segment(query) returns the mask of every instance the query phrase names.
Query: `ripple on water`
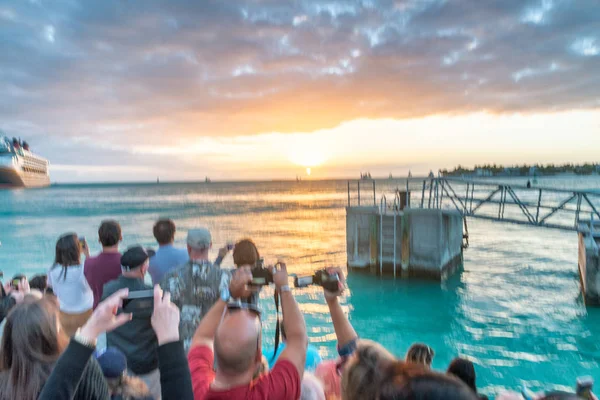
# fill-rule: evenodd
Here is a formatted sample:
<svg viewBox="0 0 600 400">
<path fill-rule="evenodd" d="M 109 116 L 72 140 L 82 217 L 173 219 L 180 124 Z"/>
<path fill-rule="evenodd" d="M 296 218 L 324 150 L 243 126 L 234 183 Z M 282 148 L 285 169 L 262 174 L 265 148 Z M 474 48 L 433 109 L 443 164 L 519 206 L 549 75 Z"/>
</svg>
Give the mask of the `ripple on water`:
<svg viewBox="0 0 600 400">
<path fill-rule="evenodd" d="M 470 248 L 464 253 L 464 269 L 443 284 L 411 280 L 383 280 L 354 272 L 348 279 L 350 289 L 341 301 L 360 337 L 378 340 L 397 356 L 402 356 L 413 342 L 425 342 L 435 349 L 434 367 L 443 370 L 452 358 L 460 354 L 476 363 L 479 384 L 487 395 L 525 385 L 535 390 L 552 386 L 558 389 L 572 388 L 578 375 L 600 376 L 600 309 L 585 309 L 579 293 L 577 270 L 577 241 L 574 233 L 494 223 L 469 219 Z M 0 266 L 8 277 L 20 270 L 31 274 L 45 270 L 52 263 L 55 240 L 64 231 L 74 231 L 87 237 L 93 253 L 100 249 L 94 239 L 101 218 L 117 218 L 123 227 L 124 247 L 136 243 L 153 247 L 152 226 L 157 217 L 167 216 L 176 220 L 178 227 L 177 245 L 184 245 L 185 230 L 201 225 L 209 226 L 213 235 L 213 258 L 219 245 L 230 239 L 252 237 L 268 262 L 284 256 L 292 272 L 307 273 L 326 264 L 345 265 L 344 256 L 321 256 L 303 260 L 300 256 L 345 250 L 346 181 L 308 182 L 292 182 L 141 185 L 62 186 L 30 191 L 0 192 Z M 315 287 L 295 291 L 306 320 L 311 343 L 326 357 L 335 356 L 335 335 L 321 291 Z M 261 305 L 264 309 L 264 348 L 272 347 L 276 318 L 271 289 L 266 288 L 261 295 Z M 540 179 L 540 185 L 600 190 L 600 177 L 586 179 Z M 391 191 L 404 182 L 381 183 Z M 224 265 L 232 264 L 228 256 Z"/>
</svg>

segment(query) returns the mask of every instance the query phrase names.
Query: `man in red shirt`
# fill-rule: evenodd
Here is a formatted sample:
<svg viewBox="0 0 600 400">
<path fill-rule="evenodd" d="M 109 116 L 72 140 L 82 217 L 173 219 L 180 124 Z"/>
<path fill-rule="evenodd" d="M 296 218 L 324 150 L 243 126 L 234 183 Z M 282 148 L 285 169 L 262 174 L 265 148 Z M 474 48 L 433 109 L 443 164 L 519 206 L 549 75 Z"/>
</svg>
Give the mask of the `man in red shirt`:
<svg viewBox="0 0 600 400">
<path fill-rule="evenodd" d="M 122 239 L 121 228 L 118 222 L 111 220 L 106 220 L 101 223 L 98 231 L 99 241 L 102 246 L 102 251 L 97 257 L 88 257 L 85 262 L 84 267 L 84 274 L 88 283 L 92 290 L 94 299 L 93 308 L 95 309 L 102 297 L 103 286 L 110 281 L 117 279 L 121 274 L 121 255 L 119 251 L 119 243 Z"/>
<path fill-rule="evenodd" d="M 221 297 L 203 318 L 194 335 L 188 357 L 195 400 L 233 400 L 237 399 L 256 400 L 292 400 L 300 398 L 301 380 L 304 370 L 307 345 L 308 341 L 304 319 L 288 285 L 288 274 L 284 264 L 280 264 L 279 269 L 275 271 L 273 280 L 281 296 L 281 302 L 287 339 L 287 346 L 270 372 L 255 378 L 260 369 L 262 356 L 261 345 L 261 328 L 260 315 L 248 308 L 227 308 L 230 293 L 221 293 Z M 247 286 L 253 279 L 249 267 L 242 267 L 236 270 L 230 284 L 229 290 L 234 298 L 248 298 L 252 293 Z M 215 356 L 217 369 L 213 370 Z"/>
</svg>

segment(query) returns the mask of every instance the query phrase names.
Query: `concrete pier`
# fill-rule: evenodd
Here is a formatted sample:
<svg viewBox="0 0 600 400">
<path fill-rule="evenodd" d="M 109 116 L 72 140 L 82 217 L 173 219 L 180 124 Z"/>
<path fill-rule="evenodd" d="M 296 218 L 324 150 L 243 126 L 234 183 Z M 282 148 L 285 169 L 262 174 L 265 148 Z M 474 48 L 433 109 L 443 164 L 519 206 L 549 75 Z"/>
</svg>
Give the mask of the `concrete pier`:
<svg viewBox="0 0 600 400">
<path fill-rule="evenodd" d="M 371 206 L 365 207 L 349 206 L 346 210 L 348 268 L 366 270 L 376 274 L 389 274 L 399 277 L 419 277 L 438 280 L 444 280 L 462 260 L 463 219 L 460 213 L 451 210 L 409 208 L 394 211 Z"/>
<path fill-rule="evenodd" d="M 579 272 L 581 283 L 582 292 L 586 305 L 600 306 L 600 222 L 596 221 L 592 222 L 588 221 L 580 225 L 579 239 L 578 260 Z"/>
</svg>

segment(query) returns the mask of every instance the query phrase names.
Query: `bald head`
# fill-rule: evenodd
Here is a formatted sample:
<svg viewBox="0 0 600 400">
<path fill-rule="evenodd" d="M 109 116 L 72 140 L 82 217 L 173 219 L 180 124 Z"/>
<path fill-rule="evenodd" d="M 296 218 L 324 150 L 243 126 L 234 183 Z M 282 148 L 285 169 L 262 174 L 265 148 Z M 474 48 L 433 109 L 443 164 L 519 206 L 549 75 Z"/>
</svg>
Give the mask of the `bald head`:
<svg viewBox="0 0 600 400">
<path fill-rule="evenodd" d="M 228 312 L 216 331 L 214 346 L 218 370 L 224 374 L 233 375 L 237 375 L 256 370 L 256 364 L 261 362 L 261 350 L 259 345 L 261 338 L 261 327 L 259 318 L 251 312 L 242 310 L 232 312 Z"/>
</svg>

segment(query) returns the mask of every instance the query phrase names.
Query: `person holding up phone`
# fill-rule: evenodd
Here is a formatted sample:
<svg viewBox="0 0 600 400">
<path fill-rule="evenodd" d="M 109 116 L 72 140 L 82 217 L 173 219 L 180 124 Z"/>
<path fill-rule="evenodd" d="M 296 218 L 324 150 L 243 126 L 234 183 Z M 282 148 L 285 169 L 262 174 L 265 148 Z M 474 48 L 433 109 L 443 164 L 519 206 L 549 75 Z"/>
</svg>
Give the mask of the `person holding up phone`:
<svg viewBox="0 0 600 400">
<path fill-rule="evenodd" d="M 56 243 L 54 263 L 47 272 L 47 283 L 58 298 L 60 309 L 60 321 L 64 330 L 70 337 L 74 335 L 77 329 L 83 326 L 92 313 L 93 301 L 93 292 L 88 283 L 84 274 L 84 261 L 81 256 L 89 257 L 89 249 L 84 238 L 80 238 L 74 233 L 68 233 L 61 236 Z"/>
<path fill-rule="evenodd" d="M 144 279 L 149 267 L 149 259 L 155 252 L 147 250 L 140 246 L 132 246 L 121 257 L 122 275 L 104 285 L 102 296 L 102 301 L 121 289 L 129 289 L 128 297 L 123 299 L 123 307 L 118 313 L 130 313 L 132 317 L 131 321 L 107 333 L 107 346 L 116 348 L 126 355 L 128 368 L 132 374 L 142 379 L 146 383 L 151 394 L 155 399 L 159 399 L 161 395 L 160 376 L 158 369 L 157 337 L 152 327 L 151 320 L 153 309 L 153 287 L 144 283 Z"/>
<path fill-rule="evenodd" d="M 17 304 L 21 303 L 26 295 L 30 292 L 30 287 L 26 277 L 22 276 L 20 280 L 15 281 L 16 278 L 0 287 L 2 294 L 0 297 L 0 338 L 2 335 L 4 321 L 10 310 Z"/>
</svg>

